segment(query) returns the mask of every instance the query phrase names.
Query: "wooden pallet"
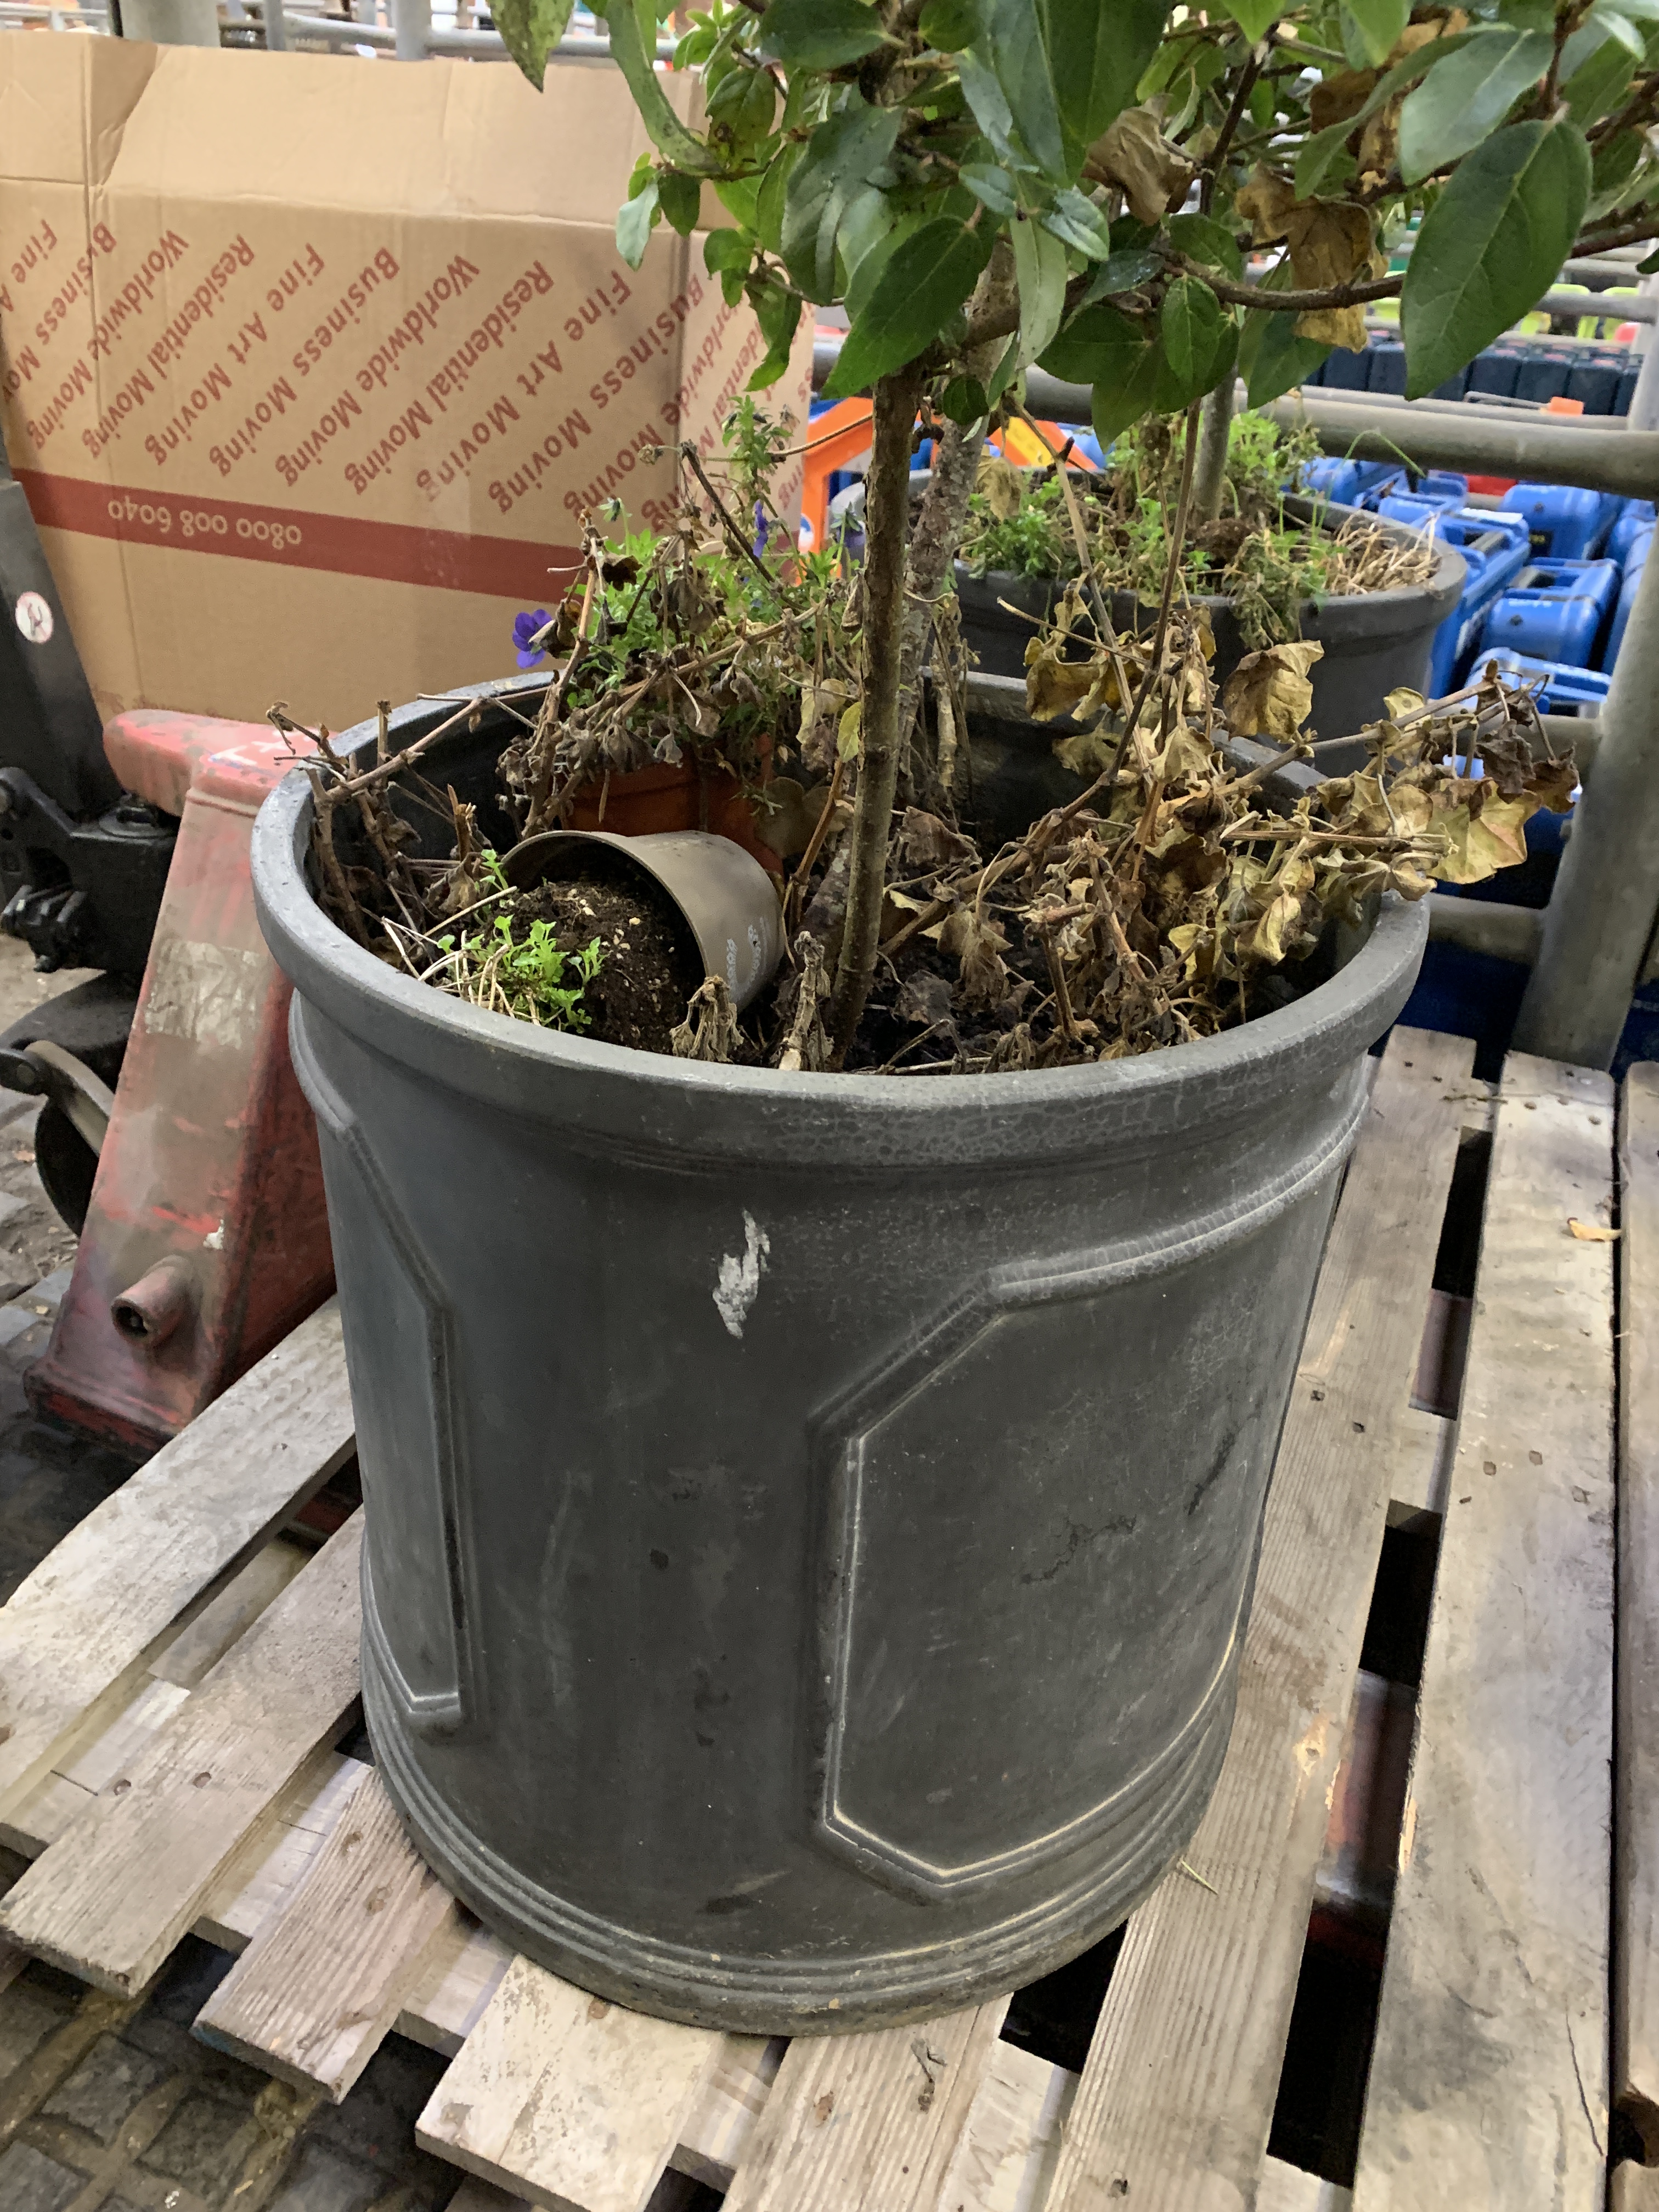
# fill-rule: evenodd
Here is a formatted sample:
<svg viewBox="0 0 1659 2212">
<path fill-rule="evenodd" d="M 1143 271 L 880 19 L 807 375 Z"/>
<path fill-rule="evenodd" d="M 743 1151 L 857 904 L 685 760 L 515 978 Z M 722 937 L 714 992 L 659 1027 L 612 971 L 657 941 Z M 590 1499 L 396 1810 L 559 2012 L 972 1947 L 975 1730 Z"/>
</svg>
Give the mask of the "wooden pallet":
<svg viewBox="0 0 1659 2212">
<path fill-rule="evenodd" d="M 1368 1607 L 1389 1517 L 1443 1516 L 1443 1534 L 1354 2204 L 1358 2209 L 1602 2205 L 1611 2100 L 1639 2117 L 1659 2161 L 1659 1358 L 1637 1323 L 1659 1297 L 1659 1070 L 1638 1069 L 1625 1094 L 1623 1280 L 1626 1364 L 1618 2011 L 1609 2009 L 1613 1647 L 1613 1096 L 1607 1078 L 1515 1055 L 1494 1103 L 1462 1040 L 1395 1033 L 1333 1226 L 1274 1476 L 1232 1741 L 1215 1798 L 1179 1869 L 1132 1919 L 1080 2077 L 1002 2042 L 1003 1999 L 915 2028 L 789 2044 L 675 2027 L 592 1999 L 509 1953 L 459 1908 L 409 1850 L 373 1769 L 333 1749 L 357 1712 L 357 1520 L 313 1553 L 277 1532 L 353 1449 L 336 1312 L 319 1312 L 88 1517 L 0 1609 L 0 1838 L 34 1861 L 0 1905 L 1 1981 L 33 1954 L 108 1991 L 141 1992 L 188 1929 L 241 1954 L 196 2024 L 203 2038 L 309 2093 L 339 2100 L 394 2028 L 452 2057 L 416 2130 L 425 2147 L 521 2199 L 581 2212 L 641 2212 L 669 2169 L 727 2190 L 728 2212 L 1031 2212 L 1334 2207 L 1348 2193 L 1267 2157 L 1267 2138 Z M 1461 1133 L 1492 1126 L 1494 1153 L 1460 1420 L 1410 1403 L 1442 1220 Z M 1659 2174 L 1624 2166 L 1617 2190 L 1632 2212 Z"/>
</svg>

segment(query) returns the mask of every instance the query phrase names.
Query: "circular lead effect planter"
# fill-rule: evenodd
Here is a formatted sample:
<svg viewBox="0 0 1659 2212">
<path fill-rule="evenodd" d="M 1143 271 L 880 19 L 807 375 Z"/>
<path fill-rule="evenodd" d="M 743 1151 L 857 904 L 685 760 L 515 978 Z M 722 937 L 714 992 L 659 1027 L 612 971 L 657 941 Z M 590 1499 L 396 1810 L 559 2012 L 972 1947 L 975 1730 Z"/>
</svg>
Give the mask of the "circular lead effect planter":
<svg viewBox="0 0 1659 2212">
<path fill-rule="evenodd" d="M 253 833 L 253 877 L 265 936 L 293 983 L 292 1053 L 319 1125 L 365 1496 L 363 1694 L 379 1770 L 423 1856 L 506 1941 L 585 1989 L 670 2018 L 758 2033 L 836 2031 L 940 2014 L 1037 1978 L 1099 1939 L 1155 1887 L 1200 1820 L 1227 1744 L 1267 1484 L 1338 1177 L 1365 1108 L 1365 1050 L 1400 1010 L 1418 968 L 1427 917 L 1392 900 L 1350 963 L 1297 1004 L 1206 1043 L 1065 1071 L 931 1080 L 787 1074 L 673 1060 L 510 1021 L 421 987 L 356 947 L 315 905 L 306 870 L 312 794 L 298 775 L 271 794 Z"/>
</svg>

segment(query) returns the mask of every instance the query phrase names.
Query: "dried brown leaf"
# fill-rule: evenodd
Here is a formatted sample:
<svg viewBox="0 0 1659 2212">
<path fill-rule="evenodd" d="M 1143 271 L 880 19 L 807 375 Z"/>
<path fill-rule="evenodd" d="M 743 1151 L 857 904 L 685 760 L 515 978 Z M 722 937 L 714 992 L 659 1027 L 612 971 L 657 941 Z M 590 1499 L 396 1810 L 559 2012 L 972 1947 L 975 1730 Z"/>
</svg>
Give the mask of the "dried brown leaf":
<svg viewBox="0 0 1659 2212">
<path fill-rule="evenodd" d="M 1146 107 L 1125 109 L 1090 149 L 1090 163 L 1122 187 L 1133 216 L 1142 223 L 1156 224 L 1170 206 L 1184 199 L 1195 170 L 1194 163 L 1162 136 L 1157 118 Z"/>
<path fill-rule="evenodd" d="M 977 859 L 977 849 L 972 842 L 934 815 L 912 806 L 905 809 L 899 836 L 900 847 L 907 861 L 918 870 L 939 869 Z"/>
<path fill-rule="evenodd" d="M 1221 696 L 1221 712 L 1236 735 L 1245 737 L 1267 735 L 1285 739 L 1295 739 L 1312 706 L 1312 688 L 1306 672 L 1322 656 L 1322 646 L 1315 641 L 1297 641 L 1273 646 L 1243 657 L 1226 681 Z"/>
<path fill-rule="evenodd" d="M 1571 1236 L 1578 1241 L 1595 1243 L 1611 1243 L 1618 1240 L 1621 1233 L 1618 1229 L 1597 1224 L 1585 1222 L 1577 1218 L 1570 1217 L 1567 1224 Z"/>
</svg>

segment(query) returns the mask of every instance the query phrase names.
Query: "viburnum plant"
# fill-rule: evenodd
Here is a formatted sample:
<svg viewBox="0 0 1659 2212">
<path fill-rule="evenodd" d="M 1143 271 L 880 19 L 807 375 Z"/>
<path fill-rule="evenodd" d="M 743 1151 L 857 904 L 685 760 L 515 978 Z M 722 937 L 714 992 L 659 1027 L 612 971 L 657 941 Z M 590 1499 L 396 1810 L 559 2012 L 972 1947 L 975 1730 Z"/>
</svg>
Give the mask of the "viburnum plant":
<svg viewBox="0 0 1659 2212">
<path fill-rule="evenodd" d="M 701 121 L 684 120 L 658 70 L 655 0 L 595 0 L 653 143 L 617 221 L 620 249 L 636 265 L 659 222 L 688 236 L 704 223 L 708 185 L 732 221 L 707 233 L 702 253 L 731 301 L 748 298 L 769 345 L 755 386 L 781 376 L 804 311 L 837 303 L 850 324 L 827 394 L 872 393 L 873 413 L 862 598 L 862 721 L 848 898 L 827 1028 L 837 1056 L 853 1038 L 875 971 L 897 780 L 911 737 L 933 607 L 946 595 L 988 426 L 1018 401 L 1020 374 L 1033 362 L 1092 388 L 1095 428 L 1109 440 L 1148 413 L 1187 415 L 1172 541 L 1219 495 L 1236 374 L 1260 404 L 1301 381 L 1334 344 L 1361 345 L 1367 304 L 1399 296 L 1410 396 L 1428 392 L 1536 304 L 1568 256 L 1659 236 L 1659 0 L 1475 0 L 1468 9 L 1399 0 L 1339 0 L 1283 13 L 1260 0 L 1198 9 L 1134 0 L 748 0 L 691 13 L 673 61 L 702 72 Z M 569 18 L 571 0 L 497 0 L 494 17 L 516 60 L 537 85 Z M 908 476 L 918 417 L 938 428 L 932 483 L 913 532 Z M 1142 696 L 1163 679 L 1159 645 Z"/>
</svg>

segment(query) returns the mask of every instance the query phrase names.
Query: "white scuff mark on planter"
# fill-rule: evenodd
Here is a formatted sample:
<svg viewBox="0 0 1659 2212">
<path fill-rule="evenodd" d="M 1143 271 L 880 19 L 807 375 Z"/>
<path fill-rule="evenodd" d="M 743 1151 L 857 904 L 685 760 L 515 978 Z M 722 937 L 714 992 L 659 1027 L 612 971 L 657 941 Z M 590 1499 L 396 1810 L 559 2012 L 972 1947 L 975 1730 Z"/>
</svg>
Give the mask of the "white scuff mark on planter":
<svg viewBox="0 0 1659 2212">
<path fill-rule="evenodd" d="M 204 1238 L 204 1248 L 215 1251 L 223 1250 L 225 1244 L 225 1221 L 222 1217 L 216 1228 Z"/>
<path fill-rule="evenodd" d="M 746 1247 L 742 1255 L 725 1255 L 720 1259 L 717 1284 L 712 1296 L 726 1329 L 734 1339 L 742 1340 L 745 1322 L 757 1297 L 769 1254 L 769 1237 L 746 1210 L 744 1215 Z"/>
</svg>

